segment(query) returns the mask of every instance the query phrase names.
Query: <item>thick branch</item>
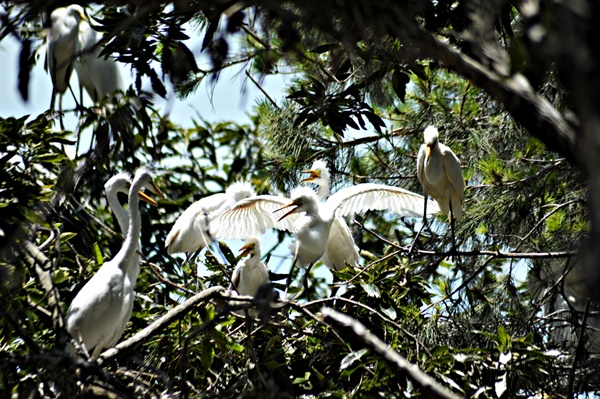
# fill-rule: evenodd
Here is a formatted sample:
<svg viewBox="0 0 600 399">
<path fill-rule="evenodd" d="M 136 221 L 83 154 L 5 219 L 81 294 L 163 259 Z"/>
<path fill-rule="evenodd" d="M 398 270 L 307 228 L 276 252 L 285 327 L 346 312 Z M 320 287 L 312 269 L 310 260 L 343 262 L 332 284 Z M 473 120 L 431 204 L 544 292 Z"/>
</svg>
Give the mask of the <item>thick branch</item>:
<svg viewBox="0 0 600 399">
<path fill-rule="evenodd" d="M 226 289 L 220 286 L 216 286 L 207 289 L 198 293 L 172 309 L 144 329 L 128 339 L 122 342 L 115 347 L 107 350 L 101 354 L 100 358 L 107 359 L 111 358 L 124 351 L 132 347 L 154 335 L 174 321 L 179 319 L 193 309 L 195 305 L 201 302 L 215 297 Z"/>
<path fill-rule="evenodd" d="M 349 331 L 387 361 L 397 368 L 398 371 L 405 373 L 412 381 L 420 386 L 425 390 L 440 398 L 455 399 L 461 398 L 450 391 L 450 390 L 422 371 L 416 365 L 411 363 L 368 330 L 365 326 L 358 321 L 342 313 L 336 311 L 330 308 L 324 307 L 321 312 L 325 318 L 330 320 Z"/>
<path fill-rule="evenodd" d="M 550 149 L 564 155 L 572 161 L 576 161 L 576 137 L 575 132 L 560 113 L 552 105 L 547 99 L 534 91 L 529 82 L 522 74 L 516 74 L 510 77 L 500 76 L 488 70 L 471 58 L 461 53 L 449 44 L 443 42 L 432 35 L 429 39 L 423 40 L 423 49 L 430 58 L 441 61 L 446 67 L 469 80 L 498 100 L 503 103 L 507 111 L 533 135 L 539 138 Z"/>
</svg>

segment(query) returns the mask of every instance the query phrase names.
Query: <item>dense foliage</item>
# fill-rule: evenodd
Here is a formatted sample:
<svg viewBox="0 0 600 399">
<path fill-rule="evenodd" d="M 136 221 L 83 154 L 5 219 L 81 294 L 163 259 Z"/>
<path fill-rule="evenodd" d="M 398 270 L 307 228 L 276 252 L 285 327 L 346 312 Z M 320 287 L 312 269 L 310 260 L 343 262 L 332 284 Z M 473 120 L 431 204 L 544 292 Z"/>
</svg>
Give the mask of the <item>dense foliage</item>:
<svg viewBox="0 0 600 399">
<path fill-rule="evenodd" d="M 598 137 L 593 115 L 572 95 L 579 64 L 569 71 L 563 62 L 560 6 L 548 1 L 511 2 L 309 1 L 229 1 L 188 2 L 112 2 L 89 9 L 98 30 L 107 33 L 104 52 L 131 66 L 136 80 L 127 92 L 73 112 L 80 124 L 61 131 L 56 111 L 38 115 L 1 115 L 0 134 L 0 391 L 11 397 L 422 397 L 436 396 L 364 343 L 364 339 L 319 314 L 324 305 L 353 317 L 395 351 L 456 394 L 466 397 L 566 397 L 600 390 L 598 352 L 581 309 L 566 309 L 551 317 L 564 286 L 564 270 L 583 268 L 583 285 L 597 288 L 598 276 L 584 268 L 592 250 L 577 263 L 576 250 L 596 229 L 593 197 L 595 173 L 586 134 Z M 373 212 L 348 219 L 362 257 L 360 267 L 334 273 L 342 288 L 331 298 L 322 267 L 311 279 L 311 290 L 294 301 L 278 300 L 268 288 L 251 304 L 233 301 L 216 286 L 227 287 L 236 258 L 226 243 L 219 243 L 195 260 L 208 276 L 198 277 L 195 264 L 167 254 L 163 243 L 174 221 L 190 203 L 242 179 L 251 181 L 258 193 L 290 192 L 314 159 L 326 159 L 332 174 L 333 190 L 363 182 L 377 182 L 422 192 L 414 170 L 426 126 L 434 124 L 461 161 L 466 187 L 463 221 L 457 224 L 455 252 L 446 216 L 434 216 L 410 256 L 407 251 L 420 227 L 420 220 L 396 217 L 393 213 Z M 68 338 L 61 319 L 78 290 L 121 246 L 124 240 L 104 197 L 103 184 L 113 174 L 142 167 L 150 166 L 167 198 L 156 208 L 143 205 L 141 247 L 143 258 L 133 315 L 122 340 L 134 338 L 97 361 L 67 356 L 62 350 Z M 234 121 L 208 122 L 190 115 L 190 127 L 177 126 L 155 108 L 155 97 L 174 91 L 181 100 L 195 91 L 204 79 L 220 85 L 219 72 L 233 65 L 243 65 L 252 85 L 265 75 L 294 74 L 285 99 L 266 98 L 254 107 L 251 124 L 241 125 Z M 22 43 L 19 79 L 22 96 L 28 98 L 29 74 L 48 14 L 62 2 L 33 2 L 20 4 L 2 2 L 0 40 L 10 36 Z M 203 71 L 187 40 L 198 35 L 213 67 Z M 93 132 L 93 143 L 73 160 L 67 156 L 65 146 L 75 146 L 82 132 Z M 231 312 L 251 305 L 262 315 L 256 319 Z M 580 295 L 595 308 L 598 293 L 593 288 Z M 543 52 L 540 40 L 555 44 L 556 52 Z M 286 250 L 286 234 L 277 233 L 277 246 Z M 587 16 L 581 16 L 582 36 L 588 33 Z M 141 90 L 145 79 L 150 80 L 154 94 Z M 277 263 L 269 250 L 264 256 L 265 264 Z M 543 40 L 532 34 L 543 27 Z M 587 62 L 594 71 L 594 55 Z M 149 336 L 135 336 L 146 328 Z"/>
</svg>

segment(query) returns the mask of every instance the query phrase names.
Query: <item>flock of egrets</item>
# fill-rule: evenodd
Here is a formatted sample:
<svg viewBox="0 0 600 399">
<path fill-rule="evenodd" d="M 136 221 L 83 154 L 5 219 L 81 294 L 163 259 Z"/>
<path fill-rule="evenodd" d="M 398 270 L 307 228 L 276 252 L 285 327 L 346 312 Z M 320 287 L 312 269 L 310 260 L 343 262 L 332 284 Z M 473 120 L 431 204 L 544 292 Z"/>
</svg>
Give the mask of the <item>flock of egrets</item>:
<svg viewBox="0 0 600 399">
<path fill-rule="evenodd" d="M 358 250 L 344 216 L 375 210 L 387 210 L 402 216 L 425 218 L 442 210 L 451 221 L 461 218 L 464 186 L 458 160 L 449 148 L 438 143 L 437 129 L 428 126 L 425 134 L 426 142 L 421 148 L 418 165 L 418 176 L 426 194 L 433 196 L 435 203 L 426 197 L 401 188 L 379 184 L 368 183 L 349 186 L 329 196 L 329 172 L 324 161 L 316 161 L 310 170 L 304 171 L 309 177 L 301 181 L 318 184 L 319 189 L 315 191 L 309 187 L 301 186 L 292 190 L 290 197 L 271 195 L 257 195 L 249 183 L 237 182 L 228 187 L 224 193 L 211 195 L 194 203 L 184 211 L 174 224 L 164 244 L 168 254 L 183 252 L 192 254 L 211 244 L 215 239 L 245 239 L 245 244 L 241 249 L 242 260 L 237 264 L 232 274 L 230 290 L 244 296 L 255 296 L 261 287 L 269 283 L 269 270 L 261 260 L 259 236 L 271 228 L 291 232 L 295 240 L 290 248 L 294 258 L 287 282 L 288 288 L 295 264 L 305 269 L 303 283 L 306 288 L 310 268 L 321 259 L 330 269 L 341 270 L 347 267 L 355 267 L 359 259 Z M 117 174 L 105 184 L 107 198 L 121 228 L 126 234 L 123 246 L 111 261 L 104 264 L 75 297 L 66 315 L 66 329 L 95 359 L 104 350 L 114 345 L 122 334 L 131 315 L 135 285 L 139 273 L 140 251 L 138 242 L 141 226 L 139 199 L 155 205 L 155 201 L 140 189 L 145 188 L 159 197 L 164 197 L 147 170 L 142 169 L 136 173 L 132 181 L 127 173 Z M 116 197 L 118 192 L 128 192 L 129 211 L 125 210 Z"/>
<path fill-rule="evenodd" d="M 166 239 L 165 246 L 168 253 L 196 253 L 216 239 L 245 239 L 240 255 L 251 255 L 238 263 L 232 275 L 230 290 L 241 295 L 255 296 L 261 287 L 269 282 L 268 268 L 261 260 L 259 238 L 269 227 L 290 232 L 296 239 L 290 248 L 294 258 L 287 282 L 289 288 L 295 265 L 306 269 L 303 284 L 306 288 L 311 267 L 320 260 L 331 269 L 337 270 L 357 266 L 359 253 L 344 217 L 373 210 L 390 210 L 400 216 L 423 217 L 423 228 L 428 216 L 442 211 L 451 222 L 454 243 L 454 220 L 461 220 L 464 186 L 459 160 L 448 147 L 438 142 L 438 130 L 431 126 L 425 129 L 425 142 L 418 153 L 417 174 L 424 190 L 424 196 L 393 186 L 369 183 L 354 185 L 330 195 L 330 177 L 326 162 L 316 160 L 302 182 L 317 184 L 318 190 L 303 186 L 294 189 L 289 198 L 275 195 L 257 195 L 249 182 L 234 183 L 223 192 L 198 200 L 181 214 Z M 126 234 L 123 246 L 111 261 L 105 263 L 78 293 L 69 307 L 65 321 L 68 332 L 93 358 L 97 358 L 103 350 L 112 347 L 120 338 L 131 315 L 136 281 L 140 271 L 139 238 L 141 223 L 138 198 L 156 206 L 155 201 L 140 190 L 144 188 L 163 198 L 149 171 L 141 169 L 137 172 L 131 182 L 129 174 L 118 174 L 105 184 L 108 201 L 122 230 Z M 53 82 L 52 109 L 56 95 L 60 96 L 59 108 L 74 68 L 81 85 L 95 102 L 123 87 L 114 59 L 100 57 L 99 36 L 90 26 L 81 6 L 73 5 L 54 10 L 51 16 L 51 28 L 47 43 L 47 65 Z M 128 196 L 128 212 L 118 201 L 117 192 L 126 192 Z"/>
</svg>

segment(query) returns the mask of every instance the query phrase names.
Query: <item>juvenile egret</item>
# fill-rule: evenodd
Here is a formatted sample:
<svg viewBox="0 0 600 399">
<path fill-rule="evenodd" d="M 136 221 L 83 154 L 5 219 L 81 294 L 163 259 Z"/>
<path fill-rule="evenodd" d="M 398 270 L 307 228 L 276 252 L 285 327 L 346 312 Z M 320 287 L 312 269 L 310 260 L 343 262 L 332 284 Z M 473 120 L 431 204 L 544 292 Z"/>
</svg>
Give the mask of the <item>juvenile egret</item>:
<svg viewBox="0 0 600 399">
<path fill-rule="evenodd" d="M 125 241 L 121 249 L 111 261 L 105 263 L 98 271 L 84 286 L 75 297 L 68 310 L 65 320 L 66 330 L 90 352 L 93 359 L 97 358 L 103 350 L 114 345 L 121 336 L 130 315 L 130 305 L 126 300 L 129 293 L 126 288 L 128 281 L 128 269 L 138 252 L 138 242 L 141 229 L 141 220 L 137 198 L 140 190 L 145 186 L 164 199 L 163 194 L 154 182 L 150 173 L 145 170 L 140 170 L 136 174 L 128 194 L 129 204 L 129 224 Z"/>
<path fill-rule="evenodd" d="M 60 95 L 59 102 L 59 111 L 62 111 L 62 97 L 69 86 L 69 82 L 74 66 L 77 55 L 80 50 L 79 33 L 79 26 L 81 21 L 86 19 L 82 6 L 74 4 L 67 7 L 56 8 L 51 14 L 51 29 L 48 37 L 47 50 L 47 65 L 53 85 L 53 89 L 50 108 L 54 109 L 56 95 Z"/>
<path fill-rule="evenodd" d="M 124 85 L 118 67 L 117 62 L 112 58 L 99 57 L 103 47 L 98 46 L 94 49 L 92 49 L 101 39 L 101 34 L 92 29 L 89 23 L 85 21 L 81 21 L 79 25 L 79 44 L 81 55 L 75 64 L 75 68 L 78 78 L 81 87 L 85 88 L 92 101 L 96 103 L 118 90 L 124 91 Z"/>
<path fill-rule="evenodd" d="M 184 252 L 195 252 L 203 248 L 209 244 L 214 240 L 214 229 L 218 228 L 218 224 L 213 224 L 209 230 L 209 225 L 221 214 L 232 207 L 235 203 L 241 200 L 256 195 L 253 189 L 249 182 L 237 182 L 229 186 L 224 193 L 216 194 L 203 198 L 195 202 L 186 209 L 175 222 L 165 241 L 165 247 L 169 254 Z"/>
<path fill-rule="evenodd" d="M 260 247 L 260 240 L 256 237 L 250 237 L 246 239 L 245 244 L 240 250 L 242 256 L 251 255 L 248 258 L 240 260 L 235 269 L 232 276 L 232 283 L 231 290 L 235 289 L 240 295 L 247 296 L 255 296 L 261 287 L 269 282 L 269 275 L 268 270 L 264 263 L 260 261 L 261 254 Z"/>
<path fill-rule="evenodd" d="M 439 142 L 438 130 L 432 126 L 425 128 L 424 135 L 425 142 L 420 148 L 417 159 L 417 176 L 423 187 L 425 200 L 429 195 L 437 202 L 442 213 L 446 214 L 451 223 L 453 246 L 455 246 L 454 225 L 454 219 L 460 221 L 462 217 L 462 209 L 464 194 L 464 182 L 459 160 L 449 147 Z M 423 217 L 423 224 L 413 243 L 415 242 L 426 223 L 426 217 L 424 212 Z M 425 211 L 428 205 L 425 201 Z"/>
<path fill-rule="evenodd" d="M 344 219 L 340 216 L 336 216 L 333 221 L 326 248 L 322 258 L 323 263 L 330 269 L 339 271 L 344 269 L 348 266 L 353 266 L 359 262 L 359 255 L 358 248 L 355 244 L 350 230 Z M 317 196 L 321 202 L 329 198 L 330 190 L 330 174 L 325 162 L 322 160 L 316 160 L 311 167 L 311 169 L 302 171 L 302 173 L 308 173 L 310 176 L 300 182 L 309 182 L 318 185 Z"/>
<path fill-rule="evenodd" d="M 365 183 L 343 189 L 330 196 L 325 203 L 321 203 L 315 192 L 307 187 L 298 187 L 292 191 L 291 200 L 280 196 L 255 196 L 238 202 L 229 210 L 218 218 L 219 226 L 216 236 L 226 239 L 238 239 L 264 233 L 265 229 L 272 227 L 293 232 L 297 241 L 291 273 L 296 263 L 302 267 L 311 267 L 325 252 L 333 221 L 336 216 L 345 216 L 352 213 L 363 213 L 369 210 L 390 210 L 401 216 L 417 217 L 423 214 L 423 196 L 400 188 L 379 184 Z M 280 218 L 274 217 L 273 213 L 290 207 L 294 208 Z M 434 203 L 430 203 L 430 213 L 438 212 L 439 208 Z"/>
</svg>

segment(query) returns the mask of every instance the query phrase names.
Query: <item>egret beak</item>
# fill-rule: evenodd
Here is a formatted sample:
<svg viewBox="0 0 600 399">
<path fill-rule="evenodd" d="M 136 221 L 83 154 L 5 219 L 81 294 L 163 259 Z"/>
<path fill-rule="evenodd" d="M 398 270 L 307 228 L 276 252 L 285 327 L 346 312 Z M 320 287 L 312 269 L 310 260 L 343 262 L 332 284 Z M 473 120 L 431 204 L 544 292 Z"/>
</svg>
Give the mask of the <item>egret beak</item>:
<svg viewBox="0 0 600 399">
<path fill-rule="evenodd" d="M 293 209 L 282 216 L 277 220 L 280 221 L 291 214 L 295 212 L 297 208 L 301 205 L 300 201 L 296 198 L 295 200 L 288 204 L 280 208 L 279 208 L 272 213 L 274 213 L 287 208 L 292 207 L 293 207 Z"/>
<path fill-rule="evenodd" d="M 157 195 L 162 199 L 166 199 L 166 197 L 154 181 L 151 182 L 151 186 L 150 188 L 153 193 Z"/>
<path fill-rule="evenodd" d="M 426 145 L 426 154 L 427 158 L 429 158 L 431 154 L 432 149 L 430 145 Z"/>
<path fill-rule="evenodd" d="M 139 191 L 138 194 L 139 199 L 151 205 L 156 207 L 158 206 L 157 202 L 150 197 L 142 191 Z"/>
<path fill-rule="evenodd" d="M 254 250 L 255 246 L 255 244 L 246 244 L 240 248 L 240 256 L 245 256 L 249 254 Z"/>
<path fill-rule="evenodd" d="M 310 176 L 300 181 L 303 182 L 308 182 L 312 181 L 321 177 L 319 171 L 311 170 L 304 170 L 300 172 L 302 173 L 306 173 L 310 175 Z"/>
</svg>

